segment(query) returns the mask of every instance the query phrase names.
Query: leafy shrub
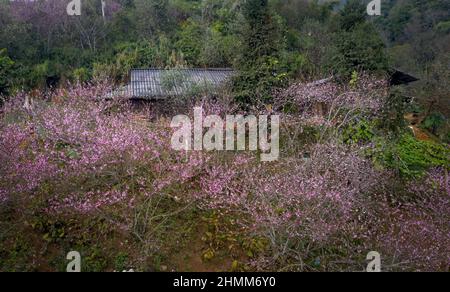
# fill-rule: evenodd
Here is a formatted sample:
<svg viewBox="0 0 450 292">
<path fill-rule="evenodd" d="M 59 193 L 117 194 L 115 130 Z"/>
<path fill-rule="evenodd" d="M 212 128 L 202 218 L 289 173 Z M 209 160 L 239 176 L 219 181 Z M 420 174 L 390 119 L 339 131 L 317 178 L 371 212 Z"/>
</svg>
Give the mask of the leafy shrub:
<svg viewBox="0 0 450 292">
<path fill-rule="evenodd" d="M 366 120 L 360 120 L 362 121 L 352 123 L 347 127 L 344 129 L 343 134 L 343 141 L 346 143 L 350 144 L 354 143 L 356 144 L 361 143 L 365 143 L 369 142 L 373 139 L 375 135 L 374 131 L 373 126 L 371 123 Z"/>
<path fill-rule="evenodd" d="M 252 66 L 247 66 L 240 69 L 239 73 L 233 77 L 233 90 L 236 102 L 246 105 L 254 105 L 269 104 L 273 102 L 273 92 L 274 88 L 283 86 L 287 74 L 279 73 L 280 65 L 278 59 L 273 57 L 266 57 L 264 58 L 259 58 L 258 62 L 253 62 Z"/>
<path fill-rule="evenodd" d="M 436 135 L 439 128 L 443 126 L 445 124 L 446 120 L 444 116 L 442 114 L 438 113 L 433 113 L 427 117 L 423 122 L 422 125 L 423 127 L 431 132 Z"/>
<path fill-rule="evenodd" d="M 438 32 L 446 33 L 450 32 L 450 21 L 443 21 L 439 23 L 436 26 L 436 30 L 440 31 Z"/>
<path fill-rule="evenodd" d="M 0 95 L 6 94 L 9 87 L 12 83 L 12 77 L 11 75 L 14 63 L 8 56 L 6 50 L 7 49 L 0 49 Z"/>
<path fill-rule="evenodd" d="M 304 54 L 296 52 L 287 52 L 281 55 L 280 67 L 286 72 L 290 78 L 294 78 L 306 75 L 305 72 L 310 72 L 312 67 L 313 67 L 308 57 Z"/>
<path fill-rule="evenodd" d="M 94 63 L 93 65 L 93 69 L 92 76 L 95 82 L 102 82 L 114 80 L 116 79 L 118 75 L 117 75 L 115 66 L 110 64 L 98 63 Z"/>
<path fill-rule="evenodd" d="M 188 20 L 182 27 L 179 33 L 179 39 L 176 44 L 176 47 L 182 52 L 185 57 L 187 62 L 193 65 L 198 65 L 198 61 L 200 57 L 202 51 L 203 43 L 203 36 L 205 35 L 205 31 L 199 23 L 192 20 Z"/>
<path fill-rule="evenodd" d="M 76 83 L 84 83 L 88 81 L 90 76 L 89 75 L 89 71 L 87 68 L 81 67 L 83 68 L 78 68 L 74 70 L 72 74 L 73 78 Z"/>
<path fill-rule="evenodd" d="M 206 32 L 207 36 L 204 43 L 200 56 L 200 63 L 205 66 L 220 68 L 230 67 L 233 63 L 235 58 L 235 53 L 238 48 L 239 42 L 238 38 L 233 35 L 226 35 L 217 30 L 213 28 Z"/>
<path fill-rule="evenodd" d="M 393 144 L 388 142 L 381 138 L 377 141 L 375 149 L 375 161 L 384 166 L 398 171 L 402 176 L 411 177 L 423 176 L 429 168 L 438 167 L 443 167 L 448 169 L 450 166 L 450 150 L 447 145 L 440 144 L 429 141 L 419 141 L 409 134 L 405 134 L 400 137 L 398 142 Z"/>
</svg>

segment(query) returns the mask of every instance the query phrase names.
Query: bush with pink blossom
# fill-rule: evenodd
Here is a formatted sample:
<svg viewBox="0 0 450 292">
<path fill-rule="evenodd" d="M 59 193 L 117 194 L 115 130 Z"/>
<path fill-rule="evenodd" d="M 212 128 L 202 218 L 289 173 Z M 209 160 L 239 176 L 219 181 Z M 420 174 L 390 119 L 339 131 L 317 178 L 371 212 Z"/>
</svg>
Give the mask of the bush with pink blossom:
<svg viewBox="0 0 450 292">
<path fill-rule="evenodd" d="M 410 202 L 392 201 L 393 197 L 400 196 L 402 183 L 388 172 L 375 169 L 370 161 L 363 158 L 361 149 L 330 143 L 313 147 L 310 159 L 288 159 L 275 164 L 263 165 L 248 157 L 243 165 L 229 160 L 220 166 L 216 163 L 206 168 L 201 180 L 202 189 L 200 198 L 203 207 L 235 214 L 246 230 L 251 230 L 254 237 L 268 239 L 267 251 L 252 260 L 253 267 L 260 270 L 315 271 L 333 270 L 346 271 L 365 270 L 365 256 L 374 249 L 383 254 L 384 270 L 447 270 L 449 263 L 450 231 L 449 227 L 450 202 L 448 181 L 441 171 L 432 171 L 429 176 L 419 183 L 405 185 L 403 192 L 414 190 L 416 196 L 409 195 Z M 397 184 L 395 191 L 392 184 Z"/>
<path fill-rule="evenodd" d="M 338 83 L 332 79 L 307 83 L 302 82 L 293 84 L 286 89 L 281 90 L 277 93 L 275 101 L 274 108 L 289 113 L 293 111 L 298 115 L 310 117 L 318 113 L 313 110 L 317 105 L 321 105 L 322 109 L 322 113 L 326 119 L 337 118 L 339 114 L 346 114 L 353 111 L 363 111 L 375 113 L 381 109 L 383 103 L 383 99 L 387 96 L 388 88 L 388 83 L 384 80 L 375 79 L 370 76 L 363 75 L 352 84 L 344 84 Z"/>
<path fill-rule="evenodd" d="M 137 194 L 147 196 L 157 192 L 177 181 L 185 179 L 189 175 L 179 173 L 193 167 L 182 163 L 183 154 L 170 152 L 169 129 L 166 125 L 150 124 L 138 118 L 127 103 L 116 101 L 103 101 L 93 98 L 99 95 L 98 88 L 77 86 L 71 90 L 57 93 L 52 97 L 56 101 L 51 104 L 44 102 L 36 103 L 30 113 L 23 113 L 22 109 L 16 107 L 15 111 L 26 116 L 20 123 L 2 124 L 0 147 L 3 162 L 2 166 L 1 191 L 18 202 L 28 201 L 32 198 L 38 199 L 48 212 L 60 210 L 86 213 L 120 203 L 131 204 Z M 8 114 L 12 115 L 14 111 L 12 107 Z"/>
<path fill-rule="evenodd" d="M 256 261 L 255 265 L 262 269 L 278 268 L 292 270 L 311 270 L 320 269 L 313 264 L 319 260 L 324 264 L 333 265 L 325 262 L 331 256 L 329 248 L 346 250 L 346 255 L 355 252 L 352 257 L 362 256 L 355 253 L 358 249 L 362 251 L 365 246 L 352 243 L 368 238 L 362 216 L 369 213 L 370 198 L 383 175 L 374 170 L 369 162 L 361 158 L 356 151 L 351 151 L 335 144 L 316 145 L 309 160 L 292 159 L 273 165 L 262 166 L 248 161 L 245 166 L 230 164 L 225 168 L 212 167 L 202 179 L 204 199 L 211 208 L 220 208 L 232 210 L 245 218 L 242 222 L 249 224 L 255 235 L 269 239 L 271 259 L 267 261 L 265 256 Z M 271 263 L 267 267 L 264 263 Z"/>
</svg>

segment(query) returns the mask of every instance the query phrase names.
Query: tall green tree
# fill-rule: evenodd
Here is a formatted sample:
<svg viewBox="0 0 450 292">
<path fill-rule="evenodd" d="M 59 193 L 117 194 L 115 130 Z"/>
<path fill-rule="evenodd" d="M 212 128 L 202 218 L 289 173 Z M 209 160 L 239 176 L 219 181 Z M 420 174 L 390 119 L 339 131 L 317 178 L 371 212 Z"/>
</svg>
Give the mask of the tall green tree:
<svg viewBox="0 0 450 292">
<path fill-rule="evenodd" d="M 366 22 L 366 6 L 359 0 L 349 0 L 344 7 L 341 12 L 339 16 L 339 20 L 340 28 L 345 31 L 351 31 L 357 26 L 361 24 Z"/>
<path fill-rule="evenodd" d="M 385 73 L 389 68 L 388 60 L 386 52 L 386 47 L 379 33 L 373 24 L 367 21 L 366 7 L 358 0 L 350 0 L 343 9 L 338 17 L 339 26 L 339 30 L 336 34 L 335 40 L 335 44 L 337 48 L 337 53 L 332 59 L 332 69 L 342 78 L 349 78 L 354 71 L 363 71 L 375 73 Z"/>
<path fill-rule="evenodd" d="M 269 5 L 268 0 L 246 0 L 243 5 L 242 10 L 243 16 L 245 20 L 244 29 L 241 36 L 242 42 L 240 58 L 238 58 L 237 66 L 239 73 L 234 79 L 234 87 L 235 98 L 240 102 L 244 104 L 269 103 L 271 100 L 271 90 L 276 86 L 280 85 L 282 78 L 278 71 L 279 59 L 278 61 L 280 51 L 283 45 L 283 38 L 277 18 L 271 11 Z"/>
<path fill-rule="evenodd" d="M 11 76 L 13 69 L 14 62 L 11 60 L 7 54 L 6 49 L 0 49 L 0 95 L 8 94 L 8 90 L 12 83 L 12 76 Z"/>
</svg>

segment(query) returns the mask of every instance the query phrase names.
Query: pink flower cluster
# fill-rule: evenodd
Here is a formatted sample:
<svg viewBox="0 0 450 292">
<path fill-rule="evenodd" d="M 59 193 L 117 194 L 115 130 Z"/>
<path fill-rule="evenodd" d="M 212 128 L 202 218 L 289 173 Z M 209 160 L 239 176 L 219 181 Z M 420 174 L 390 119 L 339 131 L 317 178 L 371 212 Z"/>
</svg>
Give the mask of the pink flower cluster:
<svg viewBox="0 0 450 292">
<path fill-rule="evenodd" d="M 448 181 L 442 170 L 433 170 L 424 181 L 416 183 L 417 198 L 409 203 L 392 203 L 389 198 L 400 194 L 392 194 L 392 176 L 388 173 L 375 170 L 371 162 L 361 157 L 359 148 L 352 149 L 331 143 L 313 146 L 310 159 L 290 159 L 274 164 L 263 165 L 255 163 L 256 160 L 244 156 L 219 163 L 212 159 L 201 176 L 201 205 L 206 208 L 219 209 L 239 214 L 246 229 L 250 228 L 257 235 L 269 239 L 270 245 L 270 259 L 263 257 L 254 261 L 255 267 L 266 269 L 273 265 L 285 266 L 291 261 L 302 266 L 293 265 L 293 269 L 312 270 L 316 268 L 304 261 L 316 261 L 311 255 L 325 254 L 332 248 L 337 248 L 346 255 L 345 265 L 336 264 L 335 269 L 351 270 L 359 269 L 358 258 L 364 257 L 369 251 L 376 250 L 383 254 L 385 261 L 385 270 L 448 270 L 450 239 L 450 197 L 448 193 Z M 240 159 L 242 163 L 234 163 Z"/>
<path fill-rule="evenodd" d="M 50 150 L 49 145 L 42 141 L 38 141 L 36 138 L 37 135 L 29 123 L 26 123 L 21 126 L 17 125 L 7 125 L 1 130 L 0 137 L 0 154 L 2 161 L 2 165 L 0 169 L 2 173 L 1 185 L 4 191 L 8 192 L 31 192 L 37 188 L 44 180 L 49 179 L 54 175 L 58 173 L 56 165 L 51 156 L 41 150 Z M 9 189 L 4 189 L 5 184 Z"/>
<path fill-rule="evenodd" d="M 439 216 L 444 216 L 446 221 L 445 225 L 438 223 L 425 212 L 419 208 L 412 208 L 400 213 L 397 217 L 390 217 L 389 224 L 387 221 L 384 226 L 388 229 L 376 239 L 381 243 L 383 250 L 386 255 L 395 255 L 394 259 L 397 265 L 396 270 L 402 270 L 402 268 L 413 267 L 417 271 L 447 271 L 450 266 L 450 230 L 448 227 L 449 217 L 442 214 Z"/>
<path fill-rule="evenodd" d="M 383 99 L 388 94 L 388 83 L 384 80 L 375 80 L 369 76 L 362 75 L 354 84 L 341 84 L 337 83 L 330 78 L 325 80 L 307 83 L 296 83 L 285 89 L 279 91 L 276 95 L 274 106 L 275 109 L 280 110 L 287 106 L 291 107 L 293 104 L 300 111 L 301 116 L 313 116 L 315 107 L 321 105 L 325 114 L 337 108 L 355 109 L 368 110 L 373 112 L 377 111 L 381 108 Z"/>
<path fill-rule="evenodd" d="M 419 181 L 410 182 L 407 189 L 411 198 L 409 202 L 404 202 L 399 208 L 386 207 L 384 211 L 386 217 L 383 225 L 387 231 L 379 235 L 378 241 L 383 243 L 386 250 L 391 254 L 395 254 L 399 263 L 404 266 L 414 266 L 417 271 L 427 271 L 448 270 L 450 266 L 450 187 L 448 176 L 448 172 L 444 169 L 438 168 L 430 170 L 427 176 Z"/>
<path fill-rule="evenodd" d="M 449 171 L 441 168 L 437 168 L 429 170 L 423 181 L 414 181 L 409 183 L 408 188 L 411 193 L 423 197 L 431 198 L 435 198 L 441 194 L 446 193 L 450 198 L 450 181 L 448 172 Z"/>
<path fill-rule="evenodd" d="M 34 101 L 32 111 L 24 110 L 18 102 L 6 105 L 0 129 L 0 154 L 2 159 L 0 185 L 1 193 L 8 193 L 17 200 L 27 200 L 39 194 L 39 198 L 51 201 L 54 206 L 57 200 L 66 205 L 72 204 L 72 209 L 82 212 L 91 211 L 129 198 L 123 194 L 119 195 L 112 190 L 121 189 L 122 185 L 135 184 L 144 191 L 163 179 L 163 175 L 158 175 L 159 171 L 166 172 L 168 162 L 162 161 L 162 156 L 169 157 L 168 128 L 152 126 L 138 119 L 127 104 L 120 101 L 102 101 L 95 98 L 102 94 L 102 88 L 77 86 L 70 90 L 57 92 L 52 98 L 54 102 Z M 8 123 L 8 119 L 15 116 L 23 117 L 19 123 Z M 101 192 L 103 199 L 95 199 Z M 168 171 L 164 179 L 171 176 Z M 137 182 L 143 182 L 147 185 L 142 186 Z M 179 178 L 174 175 L 173 182 Z M 147 177 L 153 178 L 149 183 Z"/>
<path fill-rule="evenodd" d="M 50 200 L 47 210 L 49 213 L 53 213 L 70 212 L 71 210 L 75 210 L 80 213 L 85 214 L 94 212 L 106 207 L 115 205 L 119 203 L 128 202 L 127 206 L 131 208 L 134 202 L 128 191 L 111 190 L 106 192 L 96 191 L 97 192 L 91 191 L 86 193 L 76 194 L 72 194 L 61 199 Z"/>
<path fill-rule="evenodd" d="M 232 208 L 240 206 L 242 199 L 246 197 L 247 192 L 247 188 L 243 187 L 245 184 L 250 185 L 252 181 L 248 181 L 249 177 L 247 175 L 251 168 L 252 169 L 256 158 L 249 154 L 241 154 L 243 153 L 213 157 L 213 155 L 209 155 L 207 160 L 205 160 L 198 176 L 200 191 L 195 194 L 195 197 L 200 200 L 200 206 L 209 209 Z"/>
<path fill-rule="evenodd" d="M 379 174 L 372 169 L 371 165 L 356 153 L 336 145 L 328 144 L 324 145 L 318 145 L 313 149 L 311 158 L 305 162 L 301 161 L 291 162 L 269 177 L 262 178 L 257 186 L 253 199 L 249 202 L 247 208 L 255 219 L 257 228 L 263 226 L 274 228 L 284 234 L 283 238 L 297 240 L 308 238 L 318 242 L 327 240 L 334 235 L 342 231 L 354 220 L 353 213 L 356 209 L 365 207 L 365 197 L 377 186 Z"/>
</svg>

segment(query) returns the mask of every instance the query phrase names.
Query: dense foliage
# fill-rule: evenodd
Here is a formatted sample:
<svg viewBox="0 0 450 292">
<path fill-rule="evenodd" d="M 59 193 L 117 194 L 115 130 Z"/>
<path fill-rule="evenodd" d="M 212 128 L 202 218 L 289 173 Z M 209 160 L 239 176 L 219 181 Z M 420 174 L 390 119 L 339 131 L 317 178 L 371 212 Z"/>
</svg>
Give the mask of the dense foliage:
<svg viewBox="0 0 450 292">
<path fill-rule="evenodd" d="M 241 78 L 252 83 L 236 81 L 238 99 L 248 100 L 248 87 L 257 87 L 262 99 L 267 99 L 270 94 L 267 87 L 280 84 L 280 80 L 287 76 L 296 77 L 311 73 L 320 77 L 334 71 L 347 74 L 353 70 L 376 70 L 383 66 L 383 51 L 383 45 L 379 42 L 378 34 L 363 16 L 355 21 L 351 17 L 355 9 L 360 13 L 360 8 L 350 4 L 340 13 L 335 13 L 332 4 L 320 5 L 313 1 L 296 0 L 290 1 L 242 1 L 238 0 L 176 1 L 162 0 L 108 1 L 104 17 L 101 12 L 100 1 L 90 0 L 83 1 L 83 13 L 80 17 L 66 15 L 64 0 L 32 1 L 21 0 L 17 1 L 2 1 L 0 5 L 2 24 L 0 31 L 0 47 L 8 49 L 20 72 L 14 82 L 15 88 L 43 86 L 47 78 L 56 77 L 66 80 L 77 81 L 92 77 L 106 75 L 119 81 L 126 77 L 129 67 L 159 67 L 174 66 L 235 67 L 243 71 Z M 341 53 L 337 56 L 344 59 L 339 68 L 332 66 L 333 49 Z M 347 55 L 349 46 L 353 45 L 359 46 L 354 56 Z M 295 11 L 288 7 L 299 7 Z M 346 23 L 353 23 L 351 29 Z M 329 48 L 323 47 L 325 41 Z"/>
<path fill-rule="evenodd" d="M 449 32 L 446 28 L 449 20 L 447 1 L 439 0 L 422 2 L 412 1 L 383 1 L 383 17 L 368 17 L 365 12 L 365 1 L 356 0 L 336 2 L 328 1 L 320 4 L 316 1 L 300 0 L 245 1 L 237 0 L 220 1 L 216 0 L 109 0 L 103 17 L 100 1 L 90 0 L 83 1 L 83 14 L 78 17 L 68 16 L 65 11 L 66 2 L 57 0 L 37 1 L 11 1 L 1 0 L 0 48 L 6 49 L 15 66 L 6 65 L 10 71 L 1 74 L 11 88 L 17 90 L 54 85 L 56 81 L 84 81 L 92 79 L 111 79 L 116 82 L 125 82 L 130 68 L 167 67 L 234 67 L 242 73 L 235 79 L 235 94 L 237 99 L 247 103 L 272 102 L 271 86 L 282 86 L 291 78 L 322 78 L 334 73 L 348 80 L 354 71 L 364 70 L 382 73 L 393 67 L 412 73 L 422 80 L 410 90 L 418 97 L 421 112 L 424 116 L 441 114 L 448 118 L 448 68 Z M 432 132 L 445 139 L 448 122 L 446 122 Z M 257 91 L 257 100 L 249 96 L 252 89 Z M 389 62 L 384 50 L 387 43 Z"/>
<path fill-rule="evenodd" d="M 283 76 L 279 76 L 279 56 L 284 42 L 282 33 L 277 22 L 274 15 L 270 10 L 269 5 L 267 0 L 249 0 L 244 3 L 243 8 L 243 14 L 245 21 L 242 36 L 242 51 L 238 63 L 239 74 L 234 79 L 234 88 L 236 92 L 236 99 L 242 103 L 246 104 L 263 103 L 270 103 L 273 88 L 281 86 Z"/>
</svg>

